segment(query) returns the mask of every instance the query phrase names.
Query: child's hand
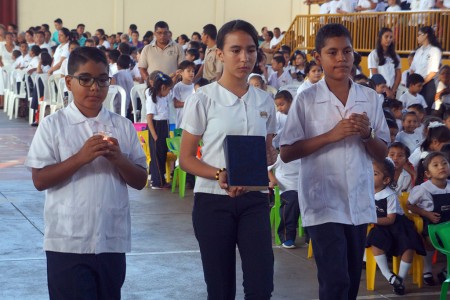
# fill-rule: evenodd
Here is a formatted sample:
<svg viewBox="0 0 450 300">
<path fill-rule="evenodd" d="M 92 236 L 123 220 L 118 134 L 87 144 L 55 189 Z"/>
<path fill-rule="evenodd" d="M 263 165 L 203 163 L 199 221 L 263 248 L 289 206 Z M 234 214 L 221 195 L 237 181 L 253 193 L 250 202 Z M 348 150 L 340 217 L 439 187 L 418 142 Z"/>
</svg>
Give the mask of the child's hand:
<svg viewBox="0 0 450 300">
<path fill-rule="evenodd" d="M 359 130 L 357 128 L 350 119 L 343 119 L 336 124 L 336 125 L 329 133 L 330 138 L 332 142 L 337 142 L 347 137 L 359 134 Z"/>
<path fill-rule="evenodd" d="M 155 133 L 154 136 L 152 133 L 152 136 L 155 142 L 156 140 L 157 142 L 158 137 Z"/>
<path fill-rule="evenodd" d="M 440 214 L 435 212 L 430 211 L 429 213 L 428 211 L 426 217 L 433 223 L 435 224 L 439 222 L 440 220 Z"/>
<path fill-rule="evenodd" d="M 98 157 L 107 154 L 108 150 L 108 142 L 103 139 L 103 136 L 99 135 L 94 135 L 88 139 L 78 153 L 77 153 L 82 161 L 83 165 L 89 163 Z"/>
<path fill-rule="evenodd" d="M 366 113 L 359 114 L 355 113 L 354 113 L 350 115 L 349 119 L 356 127 L 361 137 L 361 138 L 366 139 L 369 137 L 370 133 L 370 124 L 369 119 Z"/>
</svg>

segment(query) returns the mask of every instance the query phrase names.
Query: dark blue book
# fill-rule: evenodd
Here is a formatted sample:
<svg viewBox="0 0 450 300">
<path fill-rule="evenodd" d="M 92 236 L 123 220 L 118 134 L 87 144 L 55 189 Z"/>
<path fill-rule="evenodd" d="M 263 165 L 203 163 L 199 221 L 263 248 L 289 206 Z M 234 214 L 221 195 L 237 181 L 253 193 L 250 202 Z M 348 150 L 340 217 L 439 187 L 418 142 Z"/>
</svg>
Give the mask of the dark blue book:
<svg viewBox="0 0 450 300">
<path fill-rule="evenodd" d="M 224 142 L 224 149 L 228 181 L 229 186 L 236 186 L 243 187 L 251 191 L 267 189 L 269 182 L 267 166 L 266 145 L 265 137 L 261 136 L 227 135 Z"/>
</svg>

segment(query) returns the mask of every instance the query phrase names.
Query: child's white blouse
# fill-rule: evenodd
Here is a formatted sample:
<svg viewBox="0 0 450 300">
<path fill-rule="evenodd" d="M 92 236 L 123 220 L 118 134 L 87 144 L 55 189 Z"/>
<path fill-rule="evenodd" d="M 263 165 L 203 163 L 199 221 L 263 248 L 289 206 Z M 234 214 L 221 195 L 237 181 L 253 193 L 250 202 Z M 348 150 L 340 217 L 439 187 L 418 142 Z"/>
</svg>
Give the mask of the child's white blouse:
<svg viewBox="0 0 450 300">
<path fill-rule="evenodd" d="M 432 195 L 441 194 L 446 194 L 450 193 L 450 182 L 448 179 L 447 184 L 445 188 L 441 189 L 436 186 L 429 180 L 420 185 L 413 188 L 410 193 L 408 200 L 409 204 L 415 205 L 427 211 L 433 211 L 434 205 Z"/>
</svg>

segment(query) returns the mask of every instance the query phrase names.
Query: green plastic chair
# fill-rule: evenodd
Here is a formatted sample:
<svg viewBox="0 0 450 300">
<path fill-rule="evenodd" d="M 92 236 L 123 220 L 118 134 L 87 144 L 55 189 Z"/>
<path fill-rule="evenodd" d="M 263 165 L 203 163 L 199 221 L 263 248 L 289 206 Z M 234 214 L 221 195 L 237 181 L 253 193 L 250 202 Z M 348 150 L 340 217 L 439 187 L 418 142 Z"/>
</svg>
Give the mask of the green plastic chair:
<svg viewBox="0 0 450 300">
<path fill-rule="evenodd" d="M 180 198 L 184 198 L 185 194 L 186 176 L 186 172 L 181 169 L 180 166 L 175 166 L 173 177 L 171 189 L 172 193 L 174 193 L 177 185 L 178 183 L 178 188 L 179 196 Z M 169 151 L 176 155 L 179 158 L 180 150 L 181 136 L 176 136 L 171 138 L 166 138 L 166 143 L 168 147 Z"/>
<path fill-rule="evenodd" d="M 450 281 L 449 271 L 450 269 L 450 221 L 438 224 L 429 224 L 428 227 L 429 236 L 433 246 L 439 251 L 445 255 L 447 259 L 447 278 L 443 283 L 441 288 L 441 292 L 440 299 L 443 300 L 447 299 L 447 294 Z"/>
</svg>

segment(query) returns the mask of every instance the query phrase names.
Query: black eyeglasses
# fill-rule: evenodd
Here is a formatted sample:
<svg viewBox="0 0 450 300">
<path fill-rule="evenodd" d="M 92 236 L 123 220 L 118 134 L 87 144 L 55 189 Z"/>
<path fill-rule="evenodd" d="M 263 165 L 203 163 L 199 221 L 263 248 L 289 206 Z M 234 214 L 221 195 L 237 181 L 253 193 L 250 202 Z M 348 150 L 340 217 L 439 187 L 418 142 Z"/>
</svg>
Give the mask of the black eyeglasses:
<svg viewBox="0 0 450 300">
<path fill-rule="evenodd" d="M 78 76 L 72 75 L 68 75 L 76 79 L 78 79 L 79 84 L 84 87 L 90 87 L 96 82 L 99 87 L 106 87 L 110 86 L 111 82 L 111 78 L 109 77 L 93 77 L 84 75 Z"/>
</svg>

